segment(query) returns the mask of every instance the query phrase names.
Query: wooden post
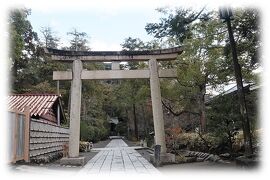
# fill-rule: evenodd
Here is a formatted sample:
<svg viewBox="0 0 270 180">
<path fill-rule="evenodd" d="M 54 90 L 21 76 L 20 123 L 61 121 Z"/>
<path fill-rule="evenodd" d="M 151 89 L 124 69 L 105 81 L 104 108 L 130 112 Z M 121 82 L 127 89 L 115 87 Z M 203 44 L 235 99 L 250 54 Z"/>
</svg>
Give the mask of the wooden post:
<svg viewBox="0 0 270 180">
<path fill-rule="evenodd" d="M 57 125 L 60 126 L 60 105 L 59 104 L 57 105 Z M 59 97 L 60 98 L 60 97 Z M 59 101 L 60 101 L 60 100 Z M 59 102 L 60 103 L 60 102 Z"/>
<path fill-rule="evenodd" d="M 25 118 L 25 129 L 24 134 L 25 132 L 24 136 L 25 135 L 24 141 L 25 139 L 24 144 L 24 160 L 25 162 L 29 162 L 30 161 L 29 156 L 29 148 L 30 138 L 29 140 L 30 134 L 30 107 L 28 106 L 26 106 L 24 110 Z"/>
<path fill-rule="evenodd" d="M 161 145 L 155 145 L 154 148 L 154 152 L 155 162 L 155 166 L 158 167 L 160 166 L 160 159 Z"/>
<path fill-rule="evenodd" d="M 57 95 L 61 94 L 59 92 L 59 80 L 57 80 Z"/>
<path fill-rule="evenodd" d="M 57 92 L 59 104 L 57 106 L 57 125 L 60 126 L 60 105 L 59 107 L 60 101 L 60 93 L 59 88 L 60 84 L 59 86 L 59 79 L 57 82 Z"/>
<path fill-rule="evenodd" d="M 13 139 L 13 158 L 12 162 L 15 163 L 16 163 L 17 151 L 17 143 L 18 135 L 17 131 L 18 127 L 18 110 L 16 107 L 15 112 L 15 120 L 14 124 Z"/>
</svg>

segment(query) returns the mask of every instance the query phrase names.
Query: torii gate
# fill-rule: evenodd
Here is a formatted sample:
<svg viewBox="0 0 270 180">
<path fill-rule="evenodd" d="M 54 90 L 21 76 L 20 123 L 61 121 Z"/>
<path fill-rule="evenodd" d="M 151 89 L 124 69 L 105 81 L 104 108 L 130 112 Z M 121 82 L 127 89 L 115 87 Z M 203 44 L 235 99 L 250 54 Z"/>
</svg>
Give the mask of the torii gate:
<svg viewBox="0 0 270 180">
<path fill-rule="evenodd" d="M 46 48 L 45 52 L 50 55 L 53 60 L 73 63 L 72 71 L 53 71 L 53 80 L 72 80 L 71 89 L 70 123 L 69 152 L 69 164 L 83 164 L 79 158 L 80 119 L 81 105 L 81 88 L 82 80 L 97 80 L 120 79 L 135 79 L 137 78 L 150 79 L 151 98 L 152 102 L 155 137 L 155 143 L 161 146 L 161 152 L 165 157 L 166 151 L 165 134 L 164 127 L 164 123 L 159 78 L 174 78 L 178 75 L 175 69 L 158 69 L 158 65 L 157 61 L 164 61 L 175 60 L 178 55 L 182 53 L 182 47 L 175 47 L 177 48 L 143 51 L 69 51 Z M 119 63 L 122 61 L 149 61 L 149 69 L 145 70 L 120 70 Z M 91 71 L 83 70 L 82 65 L 82 61 L 89 62 L 112 62 L 112 70 L 97 70 Z"/>
</svg>

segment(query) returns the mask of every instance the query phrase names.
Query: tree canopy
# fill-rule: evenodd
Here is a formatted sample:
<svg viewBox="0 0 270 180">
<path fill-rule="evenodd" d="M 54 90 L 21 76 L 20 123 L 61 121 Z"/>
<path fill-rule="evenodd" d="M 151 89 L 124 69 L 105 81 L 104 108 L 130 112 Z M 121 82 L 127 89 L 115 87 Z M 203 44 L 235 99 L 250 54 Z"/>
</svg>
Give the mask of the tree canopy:
<svg viewBox="0 0 270 180">
<path fill-rule="evenodd" d="M 166 62 L 159 62 L 159 68 L 177 68 L 177 79 L 160 79 L 164 112 L 173 116 L 169 121 L 177 117 L 181 122 L 189 118 L 181 116 L 186 113 L 191 114 L 198 119 L 201 131 L 210 132 L 214 134 L 221 134 L 223 138 L 228 136 L 233 140 L 235 126 L 239 127 L 238 116 L 235 110 L 236 103 L 230 107 L 232 99 L 224 97 L 214 102 L 212 110 L 207 110 L 205 106 L 206 98 L 211 97 L 207 89 L 222 86 L 235 81 L 230 46 L 226 26 L 219 18 L 217 11 L 209 11 L 205 7 L 198 10 L 178 8 L 174 9 L 164 8 L 156 9 L 162 15 L 158 22 L 148 22 L 145 27 L 146 32 L 154 38 L 150 41 L 146 42 L 137 37 L 126 37 L 121 45 L 123 51 L 148 50 L 179 46 L 183 46 L 184 52 L 174 61 Z M 81 140 L 94 141 L 105 138 L 109 133 L 110 128 L 108 119 L 118 116 L 119 124 L 115 130 L 119 133 L 138 139 L 144 137 L 150 137 L 149 133 L 153 130 L 149 81 L 145 79 L 138 80 L 94 81 L 83 81 L 81 117 Z M 27 18 L 31 13 L 30 9 L 15 9 L 10 12 L 9 20 L 11 49 L 10 53 L 11 91 L 16 93 L 37 92 L 43 93 L 52 92 L 56 93 L 56 83 L 52 79 L 52 71 L 71 69 L 71 64 L 66 64 L 54 62 L 43 52 L 43 47 L 56 48 L 77 51 L 91 51 L 88 34 L 75 28 L 66 33 L 71 43 L 65 47 L 61 47 L 61 40 L 51 27 L 41 27 L 41 34 L 39 38 Z M 252 71 L 260 66 L 261 31 L 259 21 L 259 12 L 255 9 L 235 9 L 232 24 L 237 47 L 237 51 L 243 74 L 243 82 L 257 82 L 257 75 Z M 70 104 L 70 81 L 59 83 L 67 118 Z M 136 62 L 120 63 L 120 70 L 148 69 L 148 62 Z M 82 68 L 90 70 L 105 70 L 109 64 L 99 63 L 84 63 Z M 192 127 L 193 132 L 198 127 Z M 216 121 L 220 122 L 217 127 Z"/>
</svg>

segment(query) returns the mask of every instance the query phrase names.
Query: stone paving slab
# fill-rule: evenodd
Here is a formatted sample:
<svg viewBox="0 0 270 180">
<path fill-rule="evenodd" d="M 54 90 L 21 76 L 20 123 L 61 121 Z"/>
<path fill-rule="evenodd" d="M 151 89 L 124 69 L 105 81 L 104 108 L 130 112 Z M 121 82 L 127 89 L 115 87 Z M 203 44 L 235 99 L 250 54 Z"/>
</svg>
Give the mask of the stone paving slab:
<svg viewBox="0 0 270 180">
<path fill-rule="evenodd" d="M 121 139 L 112 139 L 108 145 L 104 148 L 97 148 L 101 151 L 89 161 L 82 169 L 79 173 L 88 174 L 127 174 L 131 173 L 148 174 L 159 174 L 159 171 L 150 163 L 137 152 L 134 147 L 130 147 Z"/>
</svg>

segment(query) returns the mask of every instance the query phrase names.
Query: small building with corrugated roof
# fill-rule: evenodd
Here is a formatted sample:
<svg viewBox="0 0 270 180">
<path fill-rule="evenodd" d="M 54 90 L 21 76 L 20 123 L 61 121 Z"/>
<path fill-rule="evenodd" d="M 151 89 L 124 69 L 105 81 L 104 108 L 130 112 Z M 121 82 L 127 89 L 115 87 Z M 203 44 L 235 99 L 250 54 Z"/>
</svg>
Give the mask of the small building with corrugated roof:
<svg viewBox="0 0 270 180">
<path fill-rule="evenodd" d="M 61 158 L 66 150 L 63 148 L 68 145 L 69 137 L 69 130 L 67 127 L 63 127 L 66 121 L 65 115 L 61 103 L 61 97 L 56 94 L 15 94 L 7 96 L 7 102 L 9 125 L 9 151 L 9 162 L 15 163 L 24 160 L 25 162 L 46 163 Z"/>
<path fill-rule="evenodd" d="M 37 119 L 42 121 L 46 121 L 51 123 L 59 125 L 62 123 L 66 122 L 66 118 L 63 109 L 61 101 L 61 96 L 60 96 L 56 94 L 13 94 L 8 96 L 7 104 L 9 110 L 16 110 L 20 112 L 24 111 L 25 107 L 30 107 L 30 115 L 32 119 Z"/>
</svg>

